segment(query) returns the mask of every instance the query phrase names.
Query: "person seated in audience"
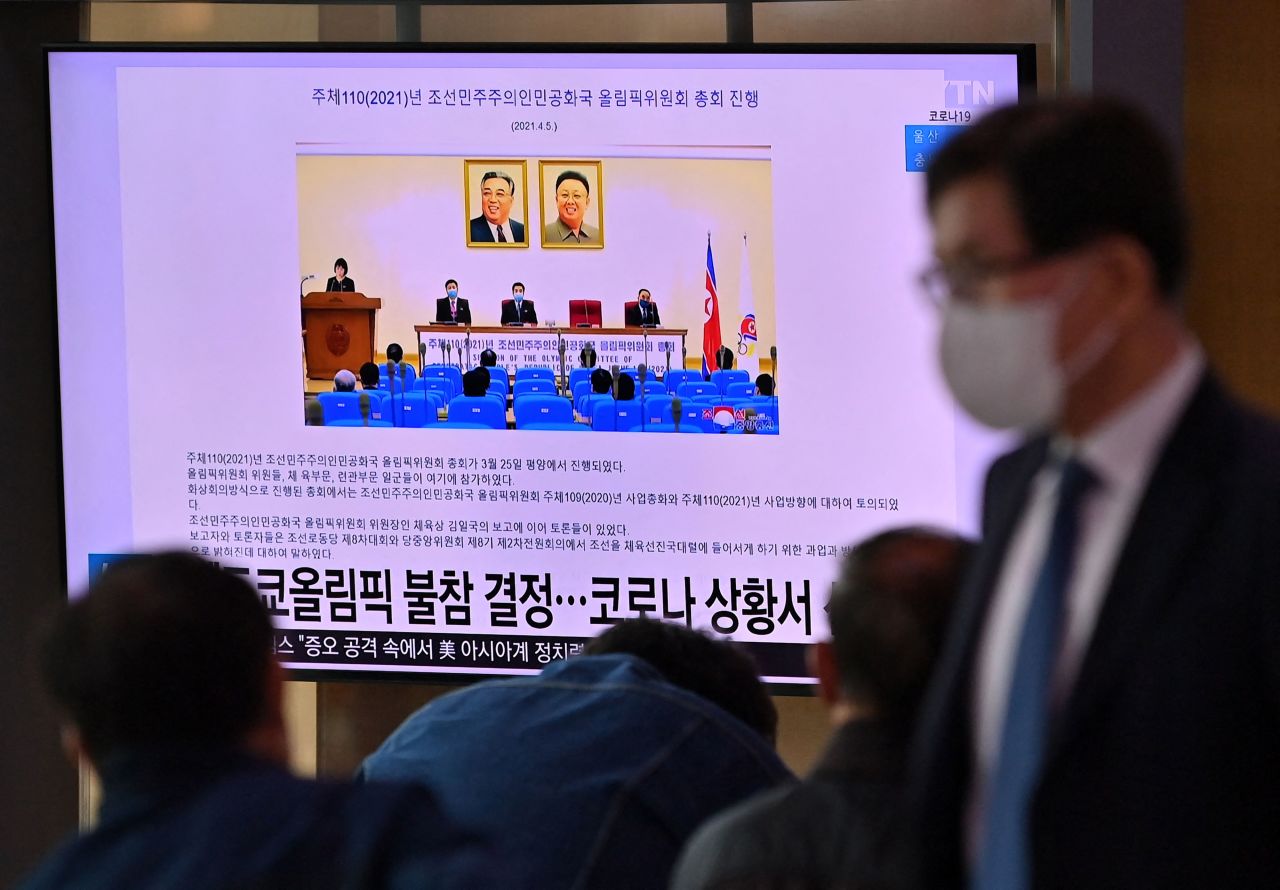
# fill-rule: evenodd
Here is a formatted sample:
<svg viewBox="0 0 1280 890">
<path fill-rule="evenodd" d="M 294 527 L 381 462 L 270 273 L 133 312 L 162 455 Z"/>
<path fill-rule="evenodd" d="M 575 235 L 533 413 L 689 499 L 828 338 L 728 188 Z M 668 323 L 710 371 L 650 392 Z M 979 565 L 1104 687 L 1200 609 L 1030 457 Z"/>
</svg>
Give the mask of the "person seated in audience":
<svg viewBox="0 0 1280 890">
<path fill-rule="evenodd" d="M 463 374 L 463 395 L 470 397 L 482 397 L 487 394 L 490 378 L 488 370 L 480 366 Z"/>
<path fill-rule="evenodd" d="M 760 396 L 770 397 L 774 397 L 774 379 L 771 374 L 763 373 L 756 377 L 754 384 L 756 394 Z"/>
<path fill-rule="evenodd" d="M 401 345 L 393 342 L 386 347 L 386 355 L 389 362 L 398 365 L 403 359 L 404 352 Z"/>
<path fill-rule="evenodd" d="M 359 370 L 359 374 L 361 385 L 364 390 L 375 390 L 379 388 L 380 374 L 378 365 L 372 362 L 367 362 L 362 364 Z"/>
<path fill-rule="evenodd" d="M 903 888 L 913 886 L 913 856 L 905 839 L 904 755 L 925 687 L 940 649 L 948 619 L 973 545 L 950 534 L 915 527 L 885 531 L 858 545 L 844 561 L 827 605 L 831 639 L 811 647 L 810 660 L 834 733 L 811 775 L 798 785 L 767 792 L 710 820 L 689 842 L 675 871 L 672 890 L 790 890 L 794 888 Z"/>
<path fill-rule="evenodd" d="M 65 719 L 64 742 L 72 758 L 87 757 L 102 779 L 103 799 L 97 825 L 55 851 L 26 882 L 25 888 L 103 887 L 154 890 L 177 888 L 246 888 L 459 887 L 498 886 L 476 871 L 492 851 L 458 828 L 427 790 L 411 785 L 308 781 L 288 772 L 282 670 L 275 657 L 272 622 L 257 590 L 242 578 L 188 553 L 127 557 L 102 572 L 84 595 L 71 600 L 60 612 L 45 645 L 42 674 Z"/>
<path fill-rule="evenodd" d="M 606 395 L 612 393 L 612 376 L 607 369 L 597 367 L 592 372 L 590 376 L 591 391 L 580 398 L 577 410 L 580 415 L 587 416 L 587 406 L 591 403 L 591 396 Z"/>
<path fill-rule="evenodd" d="M 550 664 L 538 676 L 486 681 L 439 698 L 409 717 L 361 767 L 359 775 L 367 779 L 413 779 L 433 789 L 459 821 L 503 837 L 528 868 L 522 875 L 530 888 L 663 888 L 682 844 L 706 817 L 791 777 L 773 750 L 777 714 L 750 658 L 736 645 L 675 624 L 651 620 L 625 620 L 589 642 L 582 654 Z"/>
<path fill-rule="evenodd" d="M 624 374 L 619 377 L 618 383 L 617 398 L 618 401 L 629 401 L 634 400 L 635 396 L 636 382 L 630 375 Z"/>
<path fill-rule="evenodd" d="M 480 355 L 480 366 L 491 368 L 496 366 L 497 362 L 497 354 L 492 348 L 485 348 Z"/>
<path fill-rule="evenodd" d="M 342 369 L 335 374 L 334 381 L 334 392 L 351 392 L 355 390 L 356 384 L 356 377 L 350 370 Z"/>
</svg>

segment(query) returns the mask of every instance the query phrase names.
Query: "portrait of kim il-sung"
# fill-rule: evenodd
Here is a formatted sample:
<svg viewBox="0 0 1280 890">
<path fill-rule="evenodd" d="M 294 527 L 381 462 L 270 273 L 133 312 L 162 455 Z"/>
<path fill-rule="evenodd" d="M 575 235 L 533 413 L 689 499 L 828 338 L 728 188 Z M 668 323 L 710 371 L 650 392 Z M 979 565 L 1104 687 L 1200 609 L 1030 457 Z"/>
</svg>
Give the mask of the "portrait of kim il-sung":
<svg viewBox="0 0 1280 890">
<path fill-rule="evenodd" d="M 604 231 L 602 161 L 597 160 L 550 160 L 539 162 L 539 180 L 542 209 L 542 248 L 598 249 L 604 247 Z"/>
<path fill-rule="evenodd" d="M 514 247 L 527 248 L 529 244 L 526 222 L 528 218 L 527 162 L 523 160 L 491 160 L 480 159 L 464 161 L 464 184 L 466 199 L 467 246 L 491 248 Z"/>
</svg>

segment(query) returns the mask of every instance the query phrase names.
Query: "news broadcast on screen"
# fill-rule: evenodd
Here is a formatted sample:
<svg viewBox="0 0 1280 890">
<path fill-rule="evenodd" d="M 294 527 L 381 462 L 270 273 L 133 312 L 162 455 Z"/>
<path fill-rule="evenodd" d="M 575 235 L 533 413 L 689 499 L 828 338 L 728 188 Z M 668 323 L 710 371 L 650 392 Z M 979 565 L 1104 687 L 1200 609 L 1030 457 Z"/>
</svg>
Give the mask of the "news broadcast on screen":
<svg viewBox="0 0 1280 890">
<path fill-rule="evenodd" d="M 410 52 L 94 48 L 49 51 L 58 331 L 64 361 L 60 376 L 68 584 L 75 590 L 124 553 L 178 547 L 207 557 L 250 580 L 272 612 L 281 662 L 304 675 L 495 675 L 533 673 L 625 616 L 650 616 L 709 630 L 745 644 L 773 684 L 809 683 L 802 648 L 825 633 L 824 603 L 848 545 L 885 527 L 918 524 L 975 531 L 982 469 L 1001 443 L 956 413 L 933 357 L 937 320 L 916 279 L 931 257 L 921 175 L 933 151 L 985 111 L 1031 89 L 1032 48 L 960 46 L 646 50 L 441 48 Z"/>
</svg>

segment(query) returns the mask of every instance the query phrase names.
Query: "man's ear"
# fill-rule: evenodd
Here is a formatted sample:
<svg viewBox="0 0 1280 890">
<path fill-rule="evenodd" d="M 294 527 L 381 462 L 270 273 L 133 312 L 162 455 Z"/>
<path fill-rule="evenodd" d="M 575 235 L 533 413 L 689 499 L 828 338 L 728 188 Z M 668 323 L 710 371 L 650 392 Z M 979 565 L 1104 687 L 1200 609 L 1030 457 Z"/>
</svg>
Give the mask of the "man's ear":
<svg viewBox="0 0 1280 890">
<path fill-rule="evenodd" d="M 830 641 L 821 641 L 810 646 L 806 652 L 807 661 L 810 673 L 818 679 L 818 694 L 823 703 L 829 707 L 839 702 L 843 697 L 833 645 Z"/>
<path fill-rule="evenodd" d="M 1113 235 L 1102 238 L 1097 244 L 1098 272 L 1102 277 L 1102 282 L 1122 324 L 1145 314 L 1153 307 L 1161 304 L 1160 287 L 1155 263 L 1149 252 L 1135 239 L 1126 235 Z"/>
</svg>

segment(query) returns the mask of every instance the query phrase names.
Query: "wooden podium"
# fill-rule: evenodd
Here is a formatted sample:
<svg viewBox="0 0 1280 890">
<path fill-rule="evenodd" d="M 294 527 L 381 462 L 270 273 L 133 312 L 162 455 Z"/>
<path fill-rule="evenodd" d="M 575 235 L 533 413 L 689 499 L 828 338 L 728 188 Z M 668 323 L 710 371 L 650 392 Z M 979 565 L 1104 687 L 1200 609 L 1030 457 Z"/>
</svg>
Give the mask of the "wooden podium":
<svg viewBox="0 0 1280 890">
<path fill-rule="evenodd" d="M 354 292 L 313 292 L 302 298 L 302 326 L 304 334 L 307 375 L 310 379 L 331 379 L 340 370 L 347 369 L 358 375 L 360 365 L 375 360 L 375 314 L 382 300 Z"/>
</svg>

